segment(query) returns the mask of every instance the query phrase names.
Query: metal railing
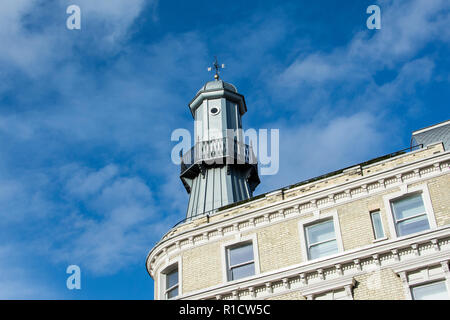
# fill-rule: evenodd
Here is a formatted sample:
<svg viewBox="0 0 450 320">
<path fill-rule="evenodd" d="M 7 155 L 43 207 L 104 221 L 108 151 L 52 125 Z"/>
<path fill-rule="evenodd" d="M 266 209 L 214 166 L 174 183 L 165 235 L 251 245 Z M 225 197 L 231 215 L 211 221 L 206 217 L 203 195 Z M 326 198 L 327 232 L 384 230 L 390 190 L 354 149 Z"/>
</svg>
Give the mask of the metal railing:
<svg viewBox="0 0 450 320">
<path fill-rule="evenodd" d="M 247 145 L 229 137 L 197 142 L 188 152 L 183 155 L 180 154 L 181 158 L 181 173 L 182 173 L 189 169 L 194 165 L 199 163 L 214 164 L 257 164 L 257 159 L 251 146 Z"/>
<path fill-rule="evenodd" d="M 203 212 L 199 212 L 191 216 L 185 218 L 176 223 L 171 229 L 175 228 L 177 226 L 186 222 L 189 222 L 196 219 L 198 217 L 206 217 L 208 220 L 210 216 L 217 212 L 217 209 L 212 209 L 214 210 L 211 210 Z"/>
</svg>

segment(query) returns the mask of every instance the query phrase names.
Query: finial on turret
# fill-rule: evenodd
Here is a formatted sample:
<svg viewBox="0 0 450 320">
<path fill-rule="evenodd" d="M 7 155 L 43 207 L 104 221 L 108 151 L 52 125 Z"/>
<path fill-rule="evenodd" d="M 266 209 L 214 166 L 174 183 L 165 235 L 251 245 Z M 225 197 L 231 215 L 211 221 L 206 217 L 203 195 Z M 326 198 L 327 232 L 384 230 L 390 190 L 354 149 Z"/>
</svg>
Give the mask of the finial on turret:
<svg viewBox="0 0 450 320">
<path fill-rule="evenodd" d="M 215 70 L 215 74 L 214 76 L 215 80 L 219 80 L 219 77 L 220 69 L 224 69 L 225 68 L 225 64 L 223 64 L 219 65 L 218 61 L 216 56 L 215 55 L 215 60 L 212 67 L 208 67 L 208 71 L 212 71 L 212 68 L 216 69 Z"/>
</svg>

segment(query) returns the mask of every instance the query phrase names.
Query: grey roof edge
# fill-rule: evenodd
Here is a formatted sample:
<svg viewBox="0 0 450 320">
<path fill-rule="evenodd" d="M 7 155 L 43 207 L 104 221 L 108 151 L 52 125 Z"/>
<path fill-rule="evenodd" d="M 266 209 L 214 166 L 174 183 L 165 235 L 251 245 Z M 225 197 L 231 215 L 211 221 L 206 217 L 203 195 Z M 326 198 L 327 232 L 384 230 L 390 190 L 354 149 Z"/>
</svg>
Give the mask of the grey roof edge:
<svg viewBox="0 0 450 320">
<path fill-rule="evenodd" d="M 428 131 L 442 126 L 449 125 L 450 125 L 450 119 L 429 126 L 416 130 L 412 132 L 412 136 Z"/>
</svg>

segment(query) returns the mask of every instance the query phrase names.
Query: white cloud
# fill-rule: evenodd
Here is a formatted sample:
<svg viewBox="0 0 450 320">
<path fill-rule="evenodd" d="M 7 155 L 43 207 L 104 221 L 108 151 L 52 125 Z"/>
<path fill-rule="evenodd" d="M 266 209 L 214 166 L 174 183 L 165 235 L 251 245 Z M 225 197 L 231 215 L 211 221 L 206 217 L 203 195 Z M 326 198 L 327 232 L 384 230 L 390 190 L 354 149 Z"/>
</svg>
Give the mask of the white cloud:
<svg viewBox="0 0 450 320">
<path fill-rule="evenodd" d="M 32 268 L 35 264 L 28 263 L 22 260 L 21 254 L 22 252 L 12 245 L 2 245 L 0 248 L 0 299 L 57 299 L 56 289 L 48 284 L 45 278 L 39 273 L 43 270 Z"/>
<path fill-rule="evenodd" d="M 272 126 L 280 128 L 280 169 L 278 174 L 273 176 L 262 176 L 261 192 L 286 186 L 329 172 L 367 160 L 381 149 L 382 142 L 386 136 L 379 128 L 379 119 L 371 114 L 361 112 L 348 117 L 343 116 L 323 121 L 317 121 L 295 127 L 287 127 L 281 124 L 276 124 Z"/>
<path fill-rule="evenodd" d="M 370 32 L 365 31 L 358 33 L 350 44 L 347 51 L 350 57 L 357 60 L 360 64 L 365 61 L 369 64 L 377 62 L 377 67 L 389 66 L 405 58 L 409 58 L 428 43 L 432 41 L 444 41 L 448 40 L 449 33 L 446 27 L 450 18 L 450 14 L 448 10 L 450 7 L 450 2 L 443 0 L 429 0 L 397 1 L 388 0 L 381 1 L 382 15 L 382 29 L 372 37 L 369 37 Z"/>
<path fill-rule="evenodd" d="M 109 49 L 116 48 L 117 44 L 121 44 L 128 32 L 130 27 L 146 6 L 157 6 L 157 0 L 78 0 L 77 3 L 81 10 L 84 24 L 82 26 L 83 30 L 88 29 L 88 32 L 95 32 L 95 39 L 103 41 L 102 48 L 109 47 Z"/>
<path fill-rule="evenodd" d="M 425 55 L 419 53 L 426 45 L 448 41 L 449 2 L 438 0 L 416 0 L 414 1 L 385 1 L 381 2 L 382 26 L 381 30 L 368 30 L 360 31 L 347 43 L 328 52 L 300 53 L 290 65 L 270 79 L 267 84 L 275 98 L 291 112 L 292 116 L 288 124 L 280 121 L 268 127 L 280 128 L 280 173 L 273 177 L 263 177 L 267 181 L 263 184 L 278 187 L 348 166 L 358 161 L 362 161 L 409 146 L 409 141 L 400 133 L 405 119 L 397 115 L 416 116 L 421 103 L 416 94 L 418 88 L 429 83 L 437 69 L 433 54 Z M 379 83 L 380 73 L 391 72 L 391 77 L 384 77 Z M 311 119 L 306 122 L 303 118 Z"/>
<path fill-rule="evenodd" d="M 25 30 L 22 24 L 22 19 L 24 15 L 30 12 L 34 9 L 38 2 L 37 0 L 6 0 L 2 1 L 0 13 L 0 42 L 3 44 L 0 53 L 0 65 L 3 63 L 12 66 L 16 66 L 25 71 L 32 66 L 36 69 L 43 70 L 39 64 L 50 59 L 54 54 L 49 50 L 52 45 L 52 37 L 39 35 L 31 34 Z"/>
<path fill-rule="evenodd" d="M 311 105 L 313 116 L 311 122 L 282 121 L 268 125 L 272 128 L 280 128 L 280 172 L 274 176 L 264 176 L 262 187 L 263 191 L 277 188 L 361 162 L 392 152 L 408 147 L 410 141 L 401 139 L 402 120 L 391 116 L 389 108 L 402 107 L 400 103 L 410 95 L 413 96 L 417 86 L 426 83 L 430 80 L 435 64 L 428 58 L 421 58 L 404 64 L 400 69 L 395 79 L 382 85 L 371 82 L 353 96 L 347 96 L 334 100 L 327 91 L 319 90 L 317 96 L 313 95 L 307 103 Z M 414 113 L 418 105 L 408 105 L 405 113 Z"/>
<path fill-rule="evenodd" d="M 366 30 L 358 32 L 346 46 L 335 48 L 330 53 L 316 52 L 306 55 L 302 54 L 287 68 L 278 76 L 279 86 L 296 87 L 307 84 L 315 84 L 327 81 L 350 82 L 370 79 L 376 71 L 394 67 L 398 63 L 403 63 L 409 59 L 427 44 L 433 41 L 447 41 L 450 34 L 447 27 L 450 19 L 449 13 L 450 3 L 444 0 L 417 0 L 413 1 L 384 1 L 381 6 L 382 18 L 382 29 L 375 31 Z"/>
<path fill-rule="evenodd" d="M 78 167 L 74 173 L 71 169 L 73 168 L 65 168 L 69 170 L 70 176 L 66 186 L 67 189 L 70 194 L 74 194 L 81 197 L 86 196 L 93 194 L 97 192 L 107 183 L 118 174 L 118 170 L 117 166 L 110 164 L 105 167 L 100 169 L 99 171 L 89 172 Z"/>
<path fill-rule="evenodd" d="M 32 248 L 32 258 L 44 259 L 47 264 L 78 264 L 87 272 L 99 275 L 111 274 L 135 264 L 142 264 L 150 247 L 180 218 L 180 211 L 170 212 L 168 203 L 173 204 L 168 193 L 161 192 L 168 189 L 165 179 L 167 172 L 160 169 L 170 167 L 170 175 L 177 176 L 177 168 L 170 165 L 170 134 L 178 115 L 170 110 L 177 106 L 188 114 L 178 83 L 180 77 L 186 78 L 204 64 L 198 59 L 206 54 L 205 45 L 194 32 L 167 37 L 158 42 L 141 47 L 142 51 L 124 52 L 106 71 L 85 73 L 76 61 L 63 61 L 50 58 L 53 53 L 66 59 L 64 50 L 54 50 L 65 45 L 67 29 L 56 33 L 53 25 L 36 33 L 22 28 L 21 17 L 33 8 L 24 5 L 23 8 L 15 7 L 14 33 L 10 35 L 0 34 L 0 40 L 17 39 L 18 46 L 29 37 L 40 43 L 48 44 L 42 49 L 49 53 L 48 60 L 39 48 L 28 48 L 33 59 L 22 59 L 11 54 L 0 53 L 0 62 L 9 64 L 1 75 L 16 78 L 20 68 L 29 77 L 38 77 L 28 83 L 27 95 L 16 94 L 15 115 L 4 112 L 0 115 L 0 133 L 2 137 L 2 149 L 5 153 L 0 166 L 0 202 L 3 206 L 1 226 L 4 236 L 20 241 L 12 245 L 18 250 L 25 246 Z M 87 1 L 81 4 L 83 16 L 98 15 L 98 24 L 103 20 L 107 29 L 98 37 L 112 36 L 106 40 L 120 41 L 139 13 L 144 1 L 102 1 L 98 7 Z M 99 167 L 66 163 L 74 159 L 97 159 L 105 149 L 110 151 L 107 158 L 99 160 Z M 35 100 L 49 89 L 57 93 L 57 99 L 46 100 L 44 105 Z M 149 177 L 158 180 L 161 190 L 143 179 Z M 127 168 L 108 160 L 115 157 L 119 162 L 126 161 Z M 18 91 L 17 83 L 2 83 Z M 21 229 L 26 240 L 11 231 Z M 163 75 L 179 74 L 176 79 Z M 187 66 L 180 70 L 180 61 Z M 183 49 L 194 46 L 188 53 Z M 21 162 L 27 163 L 25 171 Z"/>
<path fill-rule="evenodd" d="M 49 231 L 50 237 L 38 241 L 47 243 L 46 249 L 50 259 L 54 261 L 77 265 L 91 273 L 103 275 L 112 274 L 123 268 L 136 263 L 144 259 L 148 249 L 169 226 L 170 213 L 165 217 L 166 211 L 155 204 L 154 196 L 149 187 L 140 178 L 124 176 L 118 166 L 112 164 L 98 170 L 73 166 L 65 166 L 63 175 L 72 178 L 68 180 L 65 189 L 67 193 L 64 197 L 68 203 L 72 213 L 66 209 L 64 214 L 59 217 L 56 227 L 52 226 Z"/>
<path fill-rule="evenodd" d="M 0 228 L 8 229 L 8 225 L 20 223 L 24 221 L 31 224 L 43 219 L 49 218 L 54 208 L 53 203 L 46 199 L 44 187 L 48 183 L 47 179 L 43 174 L 35 173 L 28 173 L 28 178 L 10 177 L 0 177 L 0 205 L 2 209 L 0 212 Z"/>
<path fill-rule="evenodd" d="M 6 116 L 0 115 L 0 131 L 8 135 L 12 135 L 21 140 L 24 139 L 24 140 L 29 139 L 33 136 L 34 129 L 30 123 L 24 123 L 23 119 L 21 119 L 16 115 L 10 115 Z"/>
<path fill-rule="evenodd" d="M 358 76 L 358 72 L 355 73 L 354 66 L 348 63 L 337 54 L 337 56 L 332 55 L 328 56 L 314 53 L 302 59 L 297 60 L 291 65 L 280 75 L 279 80 L 284 86 L 295 87 L 304 82 L 308 82 L 315 84 L 327 81 L 333 81 L 347 79 L 349 75 Z"/>
<path fill-rule="evenodd" d="M 0 65 L 3 64 L 9 68 L 15 68 L 35 78 L 40 77 L 53 71 L 60 62 L 72 57 L 75 49 L 80 50 L 80 46 L 91 51 L 94 47 L 103 53 L 120 49 L 131 25 L 146 6 L 155 6 L 158 1 L 130 0 L 80 0 L 75 2 L 81 8 L 81 30 L 73 31 L 66 29 L 65 19 L 70 16 L 66 13 L 66 8 L 75 3 L 67 0 L 60 2 L 46 2 L 42 0 L 2 0 L 0 15 L 0 42 L 4 44 L 0 53 Z M 78 31 L 78 36 L 74 36 Z"/>
</svg>

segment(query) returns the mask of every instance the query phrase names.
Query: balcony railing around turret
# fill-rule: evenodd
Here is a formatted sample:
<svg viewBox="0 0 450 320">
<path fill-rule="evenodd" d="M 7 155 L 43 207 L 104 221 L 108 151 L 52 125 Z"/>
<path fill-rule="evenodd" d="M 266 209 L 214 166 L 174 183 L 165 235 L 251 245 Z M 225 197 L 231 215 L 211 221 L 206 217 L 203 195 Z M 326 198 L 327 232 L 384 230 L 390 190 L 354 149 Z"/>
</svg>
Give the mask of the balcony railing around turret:
<svg viewBox="0 0 450 320">
<path fill-rule="evenodd" d="M 226 137 L 222 138 L 197 142 L 188 152 L 181 156 L 181 175 L 193 166 L 197 164 L 204 163 L 212 165 L 231 164 L 246 164 L 257 165 L 257 159 L 253 152 L 253 147 L 240 142 L 235 139 Z"/>
</svg>

